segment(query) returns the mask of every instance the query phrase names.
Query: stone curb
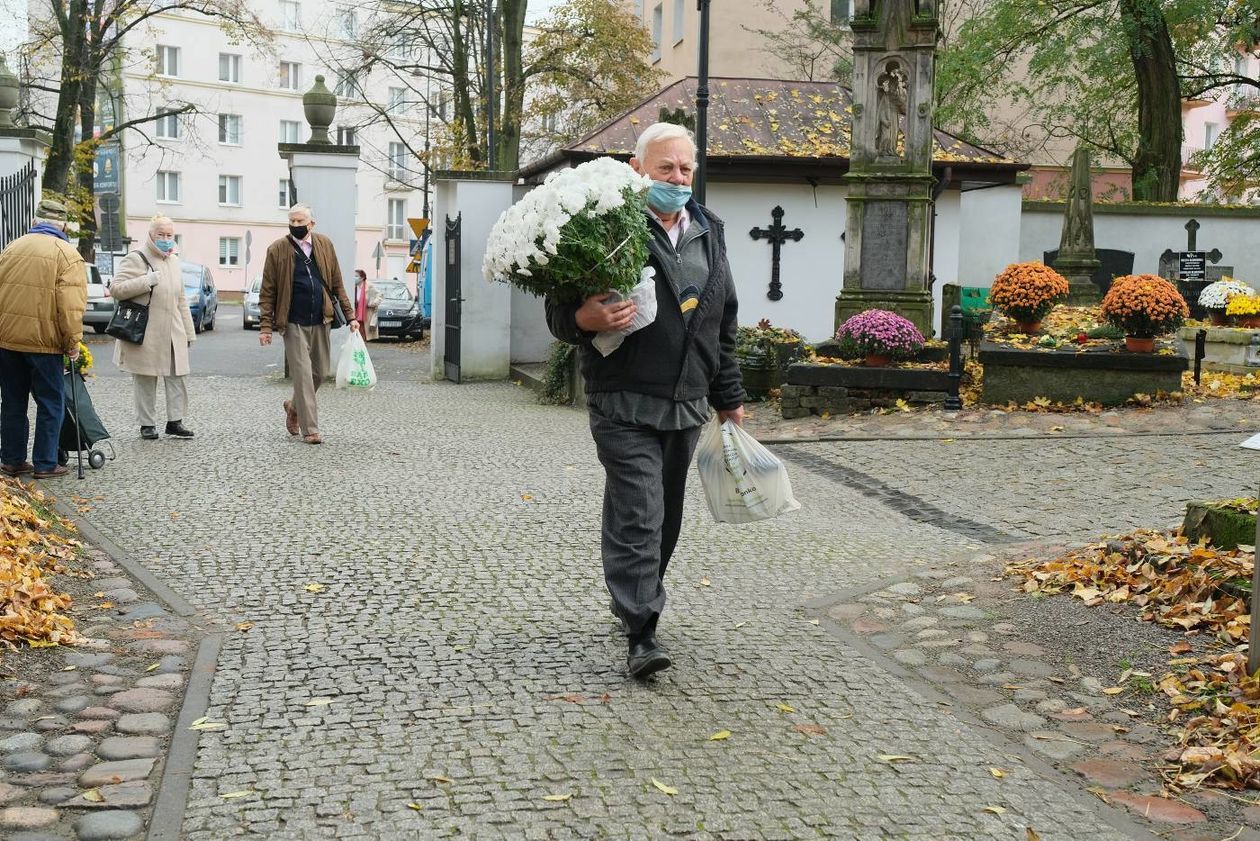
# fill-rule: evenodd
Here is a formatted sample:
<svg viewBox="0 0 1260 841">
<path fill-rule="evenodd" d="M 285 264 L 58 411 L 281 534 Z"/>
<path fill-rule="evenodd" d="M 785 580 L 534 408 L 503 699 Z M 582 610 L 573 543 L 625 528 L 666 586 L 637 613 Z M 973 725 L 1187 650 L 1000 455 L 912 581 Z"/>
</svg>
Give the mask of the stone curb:
<svg viewBox="0 0 1260 841">
<path fill-rule="evenodd" d="M 967 434 L 964 430 L 956 434 L 924 435 L 865 435 L 843 436 L 819 436 L 792 438 L 757 438 L 758 442 L 766 446 L 798 444 L 878 442 L 885 441 L 903 442 L 924 441 L 949 441 L 957 443 L 978 441 L 1013 440 L 1017 441 L 1103 439 L 1164 437 L 1219 436 L 1239 436 L 1242 430 L 1231 430 L 1148 431 L 1127 431 L 1076 433 L 1061 432 L 1018 435 L 1006 433 L 984 434 Z"/>
<path fill-rule="evenodd" d="M 1021 742 L 1013 740 L 1001 729 L 992 725 L 936 684 L 929 682 L 914 670 L 894 659 L 889 651 L 882 650 L 860 635 L 853 632 L 840 620 L 828 615 L 827 608 L 847 603 L 855 603 L 889 587 L 912 579 L 912 574 L 905 573 L 873 583 L 809 601 L 803 606 L 806 611 L 816 612 L 822 627 L 883 670 L 895 676 L 928 701 L 948 709 L 958 720 L 979 733 L 1004 753 L 1019 757 L 1025 767 L 1057 785 L 1066 796 L 1099 815 L 1100 819 L 1115 829 L 1137 839 L 1158 841 L 1164 837 L 1136 822 L 1120 808 L 1104 803 L 1084 790 L 1079 779 L 1056 767 L 1030 750 Z M 1018 553 L 1018 547 L 1002 547 L 1013 551 L 1002 555 Z M 1038 543 L 1030 540 L 1025 549 Z"/>
</svg>

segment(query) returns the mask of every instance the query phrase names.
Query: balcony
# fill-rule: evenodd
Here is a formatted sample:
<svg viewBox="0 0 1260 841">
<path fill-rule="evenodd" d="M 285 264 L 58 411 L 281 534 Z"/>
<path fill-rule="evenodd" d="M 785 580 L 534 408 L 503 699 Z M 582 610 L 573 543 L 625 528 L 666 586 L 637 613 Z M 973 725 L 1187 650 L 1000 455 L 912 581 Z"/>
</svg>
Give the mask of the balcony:
<svg viewBox="0 0 1260 841">
<path fill-rule="evenodd" d="M 1183 180 L 1195 180 L 1201 176 L 1201 170 L 1196 164 L 1192 163 L 1194 156 L 1202 152 L 1203 148 L 1186 145 L 1183 145 L 1181 154 L 1182 166 L 1180 177 Z"/>
</svg>

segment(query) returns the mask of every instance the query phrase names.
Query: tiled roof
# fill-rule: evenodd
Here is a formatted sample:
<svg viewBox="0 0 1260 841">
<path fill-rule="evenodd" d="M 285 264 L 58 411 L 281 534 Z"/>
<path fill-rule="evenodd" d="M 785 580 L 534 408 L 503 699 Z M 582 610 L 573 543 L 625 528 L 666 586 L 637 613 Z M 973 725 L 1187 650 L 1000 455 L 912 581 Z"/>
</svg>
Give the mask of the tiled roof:
<svg viewBox="0 0 1260 841">
<path fill-rule="evenodd" d="M 834 82 L 808 82 L 745 78 L 711 78 L 708 129 L 709 158 L 759 156 L 802 158 L 849 158 L 852 122 L 852 98 L 849 90 Z M 697 77 L 688 77 L 671 84 L 650 99 L 578 141 L 564 146 L 563 153 L 630 154 L 640 130 L 660 120 L 661 109 L 694 114 Z M 941 163 L 955 162 L 1017 166 L 1017 162 L 962 140 L 939 129 L 935 133 L 934 161 Z"/>
</svg>

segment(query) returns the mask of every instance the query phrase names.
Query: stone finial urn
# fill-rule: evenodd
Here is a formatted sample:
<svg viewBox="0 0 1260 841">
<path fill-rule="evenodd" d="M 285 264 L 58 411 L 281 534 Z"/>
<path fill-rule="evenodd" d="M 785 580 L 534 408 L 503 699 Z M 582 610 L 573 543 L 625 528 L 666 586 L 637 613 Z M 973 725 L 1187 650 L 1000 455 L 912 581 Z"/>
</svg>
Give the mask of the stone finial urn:
<svg viewBox="0 0 1260 841">
<path fill-rule="evenodd" d="M 11 128 L 15 126 L 11 115 L 12 109 L 18 105 L 19 97 L 19 81 L 17 76 L 9 70 L 3 56 L 0 54 L 0 128 Z"/>
<path fill-rule="evenodd" d="M 338 97 L 324 85 L 325 76 L 317 75 L 313 87 L 302 96 L 305 117 L 311 129 L 311 133 L 308 144 L 331 144 L 328 130 L 334 119 Z"/>
</svg>

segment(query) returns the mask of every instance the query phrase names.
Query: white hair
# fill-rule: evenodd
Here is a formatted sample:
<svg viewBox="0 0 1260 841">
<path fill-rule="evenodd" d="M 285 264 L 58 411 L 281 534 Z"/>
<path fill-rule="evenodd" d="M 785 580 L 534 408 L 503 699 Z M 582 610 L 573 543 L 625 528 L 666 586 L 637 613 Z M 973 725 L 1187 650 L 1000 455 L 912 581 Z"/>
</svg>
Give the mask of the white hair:
<svg viewBox="0 0 1260 841">
<path fill-rule="evenodd" d="M 45 224 L 56 228 L 66 233 L 68 225 L 68 220 L 60 219 L 53 219 L 45 217 L 35 216 L 34 219 L 34 223 L 39 224 Z"/>
<path fill-rule="evenodd" d="M 296 213 L 305 212 L 310 220 L 314 222 L 314 217 L 312 209 L 308 205 L 299 203 L 291 206 L 288 211 L 287 215 L 291 216 Z"/>
<path fill-rule="evenodd" d="M 158 214 L 151 218 L 149 228 L 149 232 L 152 233 L 161 225 L 168 224 L 173 227 L 174 223 L 170 217 Z"/>
<path fill-rule="evenodd" d="M 640 161 L 644 160 L 649 147 L 653 144 L 658 142 L 681 139 L 686 140 L 690 145 L 694 154 L 697 147 L 691 132 L 683 126 L 677 124 L 665 122 L 659 122 L 650 126 L 639 135 L 635 146 L 634 157 Z"/>
</svg>

